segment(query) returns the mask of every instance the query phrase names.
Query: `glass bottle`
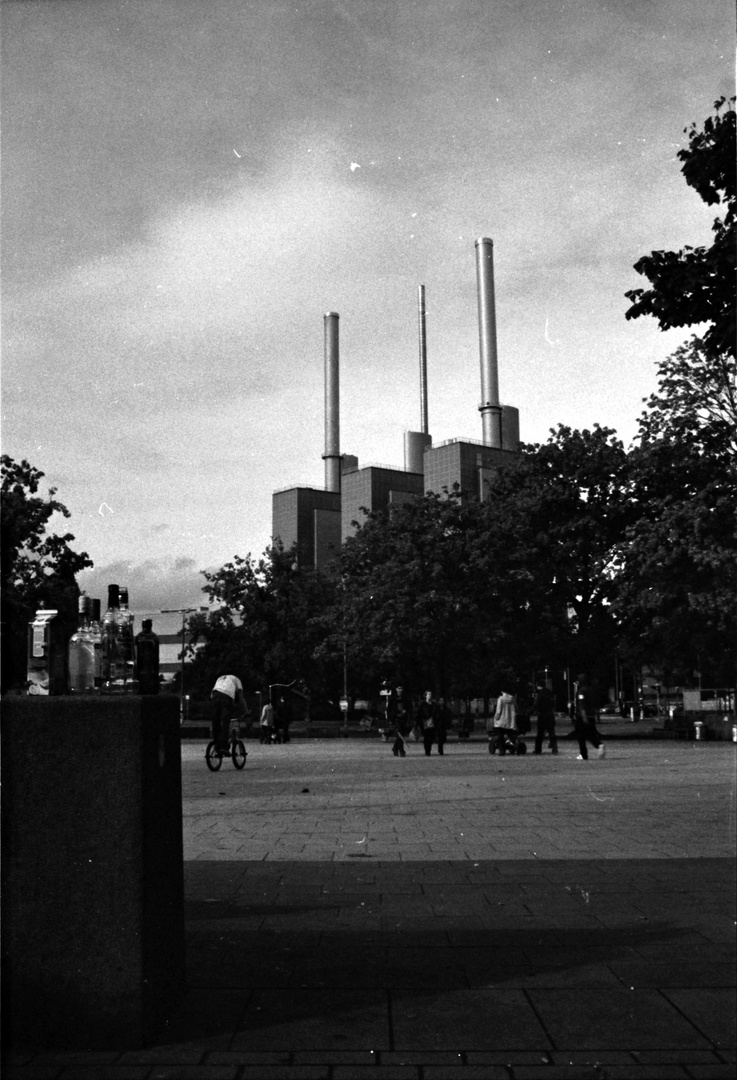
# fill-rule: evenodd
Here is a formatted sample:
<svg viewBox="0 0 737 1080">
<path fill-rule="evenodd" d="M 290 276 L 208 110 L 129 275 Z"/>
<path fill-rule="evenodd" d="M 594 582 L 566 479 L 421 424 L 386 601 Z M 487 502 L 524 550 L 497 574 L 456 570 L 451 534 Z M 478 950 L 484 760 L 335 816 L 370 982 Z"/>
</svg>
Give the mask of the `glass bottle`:
<svg viewBox="0 0 737 1080">
<path fill-rule="evenodd" d="M 139 691 L 143 695 L 154 695 L 159 693 L 160 684 L 159 679 L 159 638 L 152 630 L 152 621 L 145 618 L 142 622 L 142 630 L 135 638 L 136 664 L 136 675 Z"/>
<path fill-rule="evenodd" d="M 119 585 L 111 583 L 108 587 L 108 603 L 101 623 L 102 681 L 102 693 L 124 693 L 124 666 L 120 635 Z"/>
<path fill-rule="evenodd" d="M 94 684 L 97 692 L 99 692 L 102 684 L 102 646 L 101 611 L 101 603 L 99 598 L 90 598 L 90 622 L 89 626 L 94 648 L 95 663 L 94 674 Z"/>
<path fill-rule="evenodd" d="M 129 599 L 127 587 L 121 586 L 119 590 L 119 608 L 120 638 L 124 669 L 124 690 L 128 693 L 137 693 L 138 689 L 135 677 L 135 654 L 134 617 L 129 608 Z"/>
<path fill-rule="evenodd" d="M 95 671 L 95 655 L 94 644 L 90 628 L 90 599 L 84 594 L 80 594 L 78 602 L 78 628 L 69 640 L 68 651 L 69 692 L 73 694 L 86 693 L 94 693 L 95 689 L 94 675 Z"/>
</svg>

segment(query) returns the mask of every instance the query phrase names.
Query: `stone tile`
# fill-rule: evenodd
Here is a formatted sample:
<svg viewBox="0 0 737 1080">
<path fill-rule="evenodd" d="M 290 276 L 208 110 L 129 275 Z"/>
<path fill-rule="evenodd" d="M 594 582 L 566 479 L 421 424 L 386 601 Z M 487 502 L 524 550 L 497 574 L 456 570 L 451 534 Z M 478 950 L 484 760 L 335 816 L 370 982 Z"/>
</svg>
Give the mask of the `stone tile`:
<svg viewBox="0 0 737 1080">
<path fill-rule="evenodd" d="M 546 1030 L 557 1046 L 588 1050 L 605 1049 L 621 1049 L 624 1037 L 629 1047 L 644 1049 L 659 1047 L 707 1048 L 709 1042 L 683 1016 L 655 991 L 646 990 L 602 989 L 590 990 L 583 1003 L 578 990 L 565 988 L 553 990 L 531 989 L 528 994 Z"/>
<path fill-rule="evenodd" d="M 473 1051 L 500 1049 L 506 1046 L 522 1048 L 526 1046 L 548 1048 L 548 1040 L 522 992 L 515 990 L 501 990 L 478 987 L 471 990 L 455 990 L 433 995 L 392 992 L 392 1022 L 395 1048 L 401 1052 L 408 1050 L 434 1050 L 447 1049 Z"/>
<path fill-rule="evenodd" d="M 615 961 L 610 965 L 613 972 L 625 986 L 638 987 L 685 987 L 690 988 L 713 987 L 734 987 L 737 983 L 737 971 L 733 963 L 695 962 L 674 959 L 669 961 L 648 963 L 641 961 Z"/>
<path fill-rule="evenodd" d="M 249 1065 L 241 1068 L 238 1075 L 240 1080 L 328 1080 L 330 1073 L 330 1067 L 318 1065 Z"/>
<path fill-rule="evenodd" d="M 697 989 L 664 989 L 663 994 L 717 1047 L 734 1048 L 737 1041 L 737 994 L 734 989 L 721 988 L 717 989 L 701 988 Z"/>
<path fill-rule="evenodd" d="M 594 1066 L 627 1065 L 633 1063 L 633 1056 L 627 1051 L 621 1050 L 573 1051 L 553 1050 L 549 1055 L 553 1064 L 558 1065 L 585 1065 Z"/>
<path fill-rule="evenodd" d="M 688 1075 L 695 1080 L 734 1080 L 735 1070 L 734 1063 L 719 1063 L 721 1064 L 688 1065 Z"/>
<path fill-rule="evenodd" d="M 422 1072 L 423 1080 L 507 1080 L 509 1074 L 506 1068 L 502 1066 L 478 1065 L 464 1065 L 442 1066 L 425 1065 Z"/>
<path fill-rule="evenodd" d="M 235 1080 L 238 1070 L 238 1066 L 222 1065 L 210 1065 L 206 1064 L 194 1065 L 171 1064 L 154 1066 L 149 1075 L 148 1080 Z"/>
<path fill-rule="evenodd" d="M 246 1051 L 294 1049 L 307 1050 L 347 1050 L 366 1049 L 385 1050 L 389 1048 L 389 1033 L 386 994 L 380 991 L 352 991 L 347 989 L 310 987 L 307 991 L 298 989 L 282 991 L 259 990 L 254 992 L 230 1047 L 234 1051 Z"/>
<path fill-rule="evenodd" d="M 600 1068 L 594 1064 L 586 1065 L 574 1065 L 522 1066 L 514 1069 L 514 1080 L 605 1080 L 659 1080 L 688 1080 L 688 1074 L 680 1065 L 642 1066 L 634 1064 L 622 1065 L 607 1065 Z"/>
</svg>

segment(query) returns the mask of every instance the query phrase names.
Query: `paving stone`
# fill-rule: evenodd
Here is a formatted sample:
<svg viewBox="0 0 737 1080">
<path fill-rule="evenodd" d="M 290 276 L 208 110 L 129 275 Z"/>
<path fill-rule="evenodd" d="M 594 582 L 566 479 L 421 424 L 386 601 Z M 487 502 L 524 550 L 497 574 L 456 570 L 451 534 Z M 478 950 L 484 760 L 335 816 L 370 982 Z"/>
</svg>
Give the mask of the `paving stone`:
<svg viewBox="0 0 737 1080">
<path fill-rule="evenodd" d="M 542 1023 L 556 1046 L 568 1046 L 580 1049 L 621 1049 L 624 1036 L 630 1046 L 644 1049 L 660 1047 L 708 1048 L 707 1039 L 658 993 L 650 990 L 590 989 L 584 999 L 578 990 L 564 988 L 557 990 L 529 990 L 528 994 Z"/>
<path fill-rule="evenodd" d="M 640 1066 L 635 1064 L 623 1065 L 598 1065 L 582 1065 L 522 1066 L 513 1070 L 514 1080 L 687 1080 L 688 1074 L 681 1066 L 668 1064 L 661 1066 Z"/>
<path fill-rule="evenodd" d="M 436 995 L 404 993 L 397 991 L 392 994 L 392 1021 L 395 1048 L 401 1051 L 423 1049 L 489 1050 L 507 1047 L 548 1047 L 548 1040 L 522 992 L 515 990 L 500 990 L 478 987 L 471 990 L 455 990 Z"/>
<path fill-rule="evenodd" d="M 633 1056 L 627 1051 L 618 1050 L 572 1051 L 552 1050 L 549 1055 L 553 1064 L 558 1065 L 602 1065 L 606 1066 L 615 1065 L 627 1065 L 633 1063 Z"/>
<path fill-rule="evenodd" d="M 242 1067 L 238 1075 L 240 1080 L 328 1080 L 330 1073 L 330 1065 L 248 1065 Z"/>
<path fill-rule="evenodd" d="M 676 987 L 697 988 L 734 987 L 737 983 L 737 970 L 733 963 L 719 963 L 709 962 L 695 963 L 683 960 L 647 963 L 643 961 L 614 961 L 611 965 L 611 970 L 625 986 L 638 987 Z"/>
<path fill-rule="evenodd" d="M 233 1037 L 231 1049 L 248 1051 L 289 1049 L 312 1050 L 389 1049 L 389 1038 L 386 994 L 380 991 L 352 991 L 345 989 L 310 987 L 307 992 L 297 989 L 282 991 L 261 990 L 255 991 L 242 1019 L 240 1027 Z"/>
<path fill-rule="evenodd" d="M 418 1066 L 412 1065 L 392 1065 L 376 1067 L 355 1065 L 335 1065 L 332 1075 L 333 1080 L 419 1080 L 420 1070 Z"/>
<path fill-rule="evenodd" d="M 735 1070 L 734 1063 L 726 1064 L 717 1064 L 689 1065 L 687 1070 L 690 1077 L 694 1080 L 734 1080 Z"/>
<path fill-rule="evenodd" d="M 314 1064 L 351 1065 L 375 1068 L 380 1060 L 385 1057 L 376 1051 L 324 1050 L 317 1051 L 295 1051 L 293 1055 L 294 1064 Z"/>
<path fill-rule="evenodd" d="M 155 1066 L 150 1072 L 148 1080 L 236 1080 L 237 1066 L 209 1065 L 191 1065 L 174 1064 Z"/>
<path fill-rule="evenodd" d="M 737 994 L 734 989 L 702 988 L 696 989 L 664 989 L 663 994 L 717 1047 L 734 1048 L 737 1038 Z"/>
<path fill-rule="evenodd" d="M 150 1066 L 118 1065 L 104 1065 L 76 1064 L 65 1067 L 61 1075 L 61 1080 L 146 1080 L 150 1072 Z"/>
<path fill-rule="evenodd" d="M 425 1065 L 422 1072 L 423 1080 L 507 1080 L 509 1074 L 506 1068 L 502 1066 L 461 1065 L 449 1066 L 443 1066 Z"/>
</svg>

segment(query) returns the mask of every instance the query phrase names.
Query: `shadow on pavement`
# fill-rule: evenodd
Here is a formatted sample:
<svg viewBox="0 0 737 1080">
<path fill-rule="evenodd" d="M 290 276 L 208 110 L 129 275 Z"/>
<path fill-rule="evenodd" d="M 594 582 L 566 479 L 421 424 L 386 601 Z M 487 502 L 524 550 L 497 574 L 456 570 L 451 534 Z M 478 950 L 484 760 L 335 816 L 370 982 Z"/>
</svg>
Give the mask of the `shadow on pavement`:
<svg viewBox="0 0 737 1080">
<path fill-rule="evenodd" d="M 161 1044 L 198 1043 L 239 1052 L 345 1048 L 384 1050 L 437 1049 L 723 1047 L 734 1043 L 734 865 L 730 859 L 610 860 L 565 861 L 411 862 L 199 862 L 186 864 L 188 995 L 161 1030 Z"/>
</svg>

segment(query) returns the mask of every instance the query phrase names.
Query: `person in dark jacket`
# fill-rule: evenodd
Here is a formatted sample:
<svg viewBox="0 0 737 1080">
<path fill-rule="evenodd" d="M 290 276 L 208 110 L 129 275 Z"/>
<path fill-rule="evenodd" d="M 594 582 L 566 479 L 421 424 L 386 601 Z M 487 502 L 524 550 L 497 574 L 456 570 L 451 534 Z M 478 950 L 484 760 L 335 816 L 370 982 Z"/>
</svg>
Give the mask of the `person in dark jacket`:
<svg viewBox="0 0 737 1080">
<path fill-rule="evenodd" d="M 398 686 L 389 698 L 387 708 L 387 717 L 390 724 L 394 729 L 395 735 L 392 751 L 393 756 L 406 757 L 406 740 L 412 727 L 411 715 L 404 698 L 403 686 Z"/>
<path fill-rule="evenodd" d="M 605 747 L 596 726 L 598 715 L 598 697 L 594 689 L 590 684 L 585 674 L 579 674 L 576 686 L 574 727 L 579 746 L 578 760 L 588 760 L 587 740 L 591 743 L 600 758 L 605 757 Z"/>
<path fill-rule="evenodd" d="M 447 739 L 448 730 L 451 724 L 452 717 L 450 710 L 447 706 L 444 698 L 439 698 L 437 705 L 437 714 L 436 723 L 438 755 L 444 755 L 444 746 Z"/>
<path fill-rule="evenodd" d="M 422 735 L 425 755 L 430 756 L 432 746 L 437 734 L 438 708 L 431 691 L 427 691 L 416 712 L 415 722 Z"/>
<path fill-rule="evenodd" d="M 555 701 L 551 690 L 542 683 L 538 685 L 533 707 L 533 711 L 537 716 L 536 736 L 534 750 L 535 754 L 541 754 L 543 741 L 546 733 L 548 734 L 553 755 L 558 753 L 555 725 Z"/>
</svg>

